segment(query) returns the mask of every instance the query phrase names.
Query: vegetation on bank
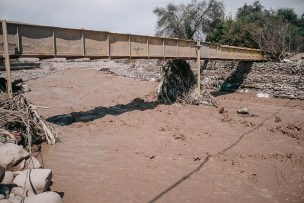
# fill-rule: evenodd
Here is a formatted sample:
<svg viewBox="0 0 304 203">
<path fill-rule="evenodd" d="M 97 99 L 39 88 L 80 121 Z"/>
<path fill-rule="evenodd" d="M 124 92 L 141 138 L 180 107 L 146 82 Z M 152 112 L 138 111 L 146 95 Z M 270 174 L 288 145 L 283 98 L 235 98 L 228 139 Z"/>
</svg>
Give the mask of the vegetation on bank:
<svg viewBox="0 0 304 203">
<path fill-rule="evenodd" d="M 281 59 L 285 57 L 288 52 L 304 52 L 304 13 L 299 17 L 292 8 L 281 8 L 277 10 L 270 10 L 265 8 L 259 1 L 255 1 L 253 4 L 249 5 L 245 3 L 243 7 L 238 8 L 235 18 L 229 17 L 225 17 L 224 6 L 222 2 L 215 0 L 202 0 L 200 1 L 194 0 L 187 4 L 182 4 L 178 5 L 172 4 L 168 4 L 165 8 L 161 7 L 157 7 L 154 11 L 158 18 L 157 27 L 157 35 L 162 36 L 186 39 L 201 40 L 216 43 L 262 49 L 271 59 Z"/>
</svg>

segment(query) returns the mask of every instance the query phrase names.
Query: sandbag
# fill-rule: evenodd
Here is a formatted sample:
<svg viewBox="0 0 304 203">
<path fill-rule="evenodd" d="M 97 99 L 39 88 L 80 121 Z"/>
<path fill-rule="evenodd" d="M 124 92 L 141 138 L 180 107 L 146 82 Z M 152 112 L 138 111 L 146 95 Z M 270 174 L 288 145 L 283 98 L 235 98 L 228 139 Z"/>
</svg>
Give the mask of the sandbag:
<svg viewBox="0 0 304 203">
<path fill-rule="evenodd" d="M 55 192 L 46 192 L 33 196 L 26 198 L 25 197 L 24 203 L 62 203 L 62 200 L 60 196 Z"/>
<path fill-rule="evenodd" d="M 7 171 L 6 170 L 5 175 L 1 183 L 4 184 L 11 184 L 12 183 L 14 179 L 14 175 L 13 172 L 9 171 Z"/>
<path fill-rule="evenodd" d="M 37 158 L 36 160 L 36 158 L 32 156 L 33 157 L 28 158 L 25 162 L 25 168 L 28 169 L 37 169 L 42 168 L 42 166 L 38 160 Z"/>
<path fill-rule="evenodd" d="M 8 199 L 10 202 L 11 203 L 21 203 L 22 199 L 22 198 L 18 196 L 10 195 Z"/>
<path fill-rule="evenodd" d="M 23 187 L 14 187 L 13 189 L 12 187 L 11 194 L 15 194 L 13 195 L 22 197 L 24 193 L 26 198 L 27 197 L 33 196 L 35 195 L 33 191 L 24 189 Z"/>
<path fill-rule="evenodd" d="M 29 158 L 30 154 L 20 146 L 15 144 L 9 143 L 5 143 L 7 144 L 0 145 L 0 166 L 6 169 L 9 169 L 14 166 L 21 162 L 23 160 Z"/>
<path fill-rule="evenodd" d="M 0 166 L 0 183 L 1 183 L 5 176 L 5 169 L 4 168 Z"/>
<path fill-rule="evenodd" d="M 19 185 L 17 186 L 23 187 L 28 190 L 35 192 L 38 194 L 46 191 L 49 187 L 51 183 L 52 173 L 53 172 L 49 169 L 29 169 L 22 172 L 18 175 L 15 178 L 13 182 L 13 183 Z"/>
</svg>

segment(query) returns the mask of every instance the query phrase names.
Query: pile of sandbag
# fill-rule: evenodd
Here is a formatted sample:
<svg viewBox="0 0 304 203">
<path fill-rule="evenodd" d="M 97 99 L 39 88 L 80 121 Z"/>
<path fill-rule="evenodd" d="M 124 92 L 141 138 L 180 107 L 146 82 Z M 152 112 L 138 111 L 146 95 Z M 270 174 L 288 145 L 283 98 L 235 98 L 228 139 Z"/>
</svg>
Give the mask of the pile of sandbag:
<svg viewBox="0 0 304 203">
<path fill-rule="evenodd" d="M 18 203 L 22 202 L 27 203 L 61 203 L 62 199 L 63 193 L 53 192 L 50 190 L 52 175 L 52 171 L 49 169 L 43 169 L 38 159 L 33 156 L 28 152 L 21 146 L 11 143 L 0 143 L 0 203 Z"/>
</svg>

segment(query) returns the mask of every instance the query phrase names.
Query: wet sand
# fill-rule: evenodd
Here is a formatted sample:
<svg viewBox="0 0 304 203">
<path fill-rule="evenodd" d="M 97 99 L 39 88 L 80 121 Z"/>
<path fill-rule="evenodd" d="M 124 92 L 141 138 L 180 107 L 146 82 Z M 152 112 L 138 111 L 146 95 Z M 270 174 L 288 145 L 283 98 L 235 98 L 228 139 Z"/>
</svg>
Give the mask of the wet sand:
<svg viewBox="0 0 304 203">
<path fill-rule="evenodd" d="M 51 108 L 38 110 L 46 118 L 61 115 L 67 115 L 72 112 L 79 118 L 65 126 L 56 126 L 64 142 L 51 146 L 43 145 L 43 159 L 45 165 L 53 170 L 53 190 L 65 192 L 64 202 L 211 202 L 304 202 L 304 137 L 303 133 L 304 111 L 304 101 L 269 98 L 257 98 L 253 95 L 234 93 L 221 95 L 216 98 L 228 112 L 221 114 L 213 107 L 176 104 L 170 105 L 158 105 L 153 102 L 156 98 L 155 94 L 158 83 L 111 75 L 95 70 L 76 69 L 62 71 L 28 82 L 32 90 L 24 95 L 34 104 Z M 235 112 L 242 107 L 247 107 L 252 116 L 242 116 Z M 283 121 L 278 122 L 276 115 Z M 298 133 L 296 138 L 292 133 Z"/>
</svg>

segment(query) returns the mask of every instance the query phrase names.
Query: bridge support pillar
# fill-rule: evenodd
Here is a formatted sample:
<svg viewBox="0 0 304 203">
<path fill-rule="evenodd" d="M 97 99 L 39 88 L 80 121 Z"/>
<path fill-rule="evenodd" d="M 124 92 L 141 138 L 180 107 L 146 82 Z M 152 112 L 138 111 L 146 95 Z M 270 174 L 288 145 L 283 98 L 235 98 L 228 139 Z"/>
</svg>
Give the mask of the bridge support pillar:
<svg viewBox="0 0 304 203">
<path fill-rule="evenodd" d="M 8 40 L 7 33 L 8 35 L 7 29 L 7 25 L 6 20 L 3 20 L 2 23 L 3 40 L 4 44 L 4 51 L 5 65 L 7 77 L 6 81 L 7 83 L 7 93 L 10 99 L 11 98 L 13 97 L 12 87 L 11 74 L 11 72 L 10 61 L 8 44 Z"/>
<path fill-rule="evenodd" d="M 201 46 L 200 41 L 197 41 L 196 51 L 197 55 L 196 63 L 197 65 L 197 94 L 199 97 L 201 89 L 200 87 L 201 79 L 201 73 L 200 71 L 201 67 L 200 69 L 201 65 L 201 52 L 200 54 L 201 49 L 200 51 Z"/>
</svg>

